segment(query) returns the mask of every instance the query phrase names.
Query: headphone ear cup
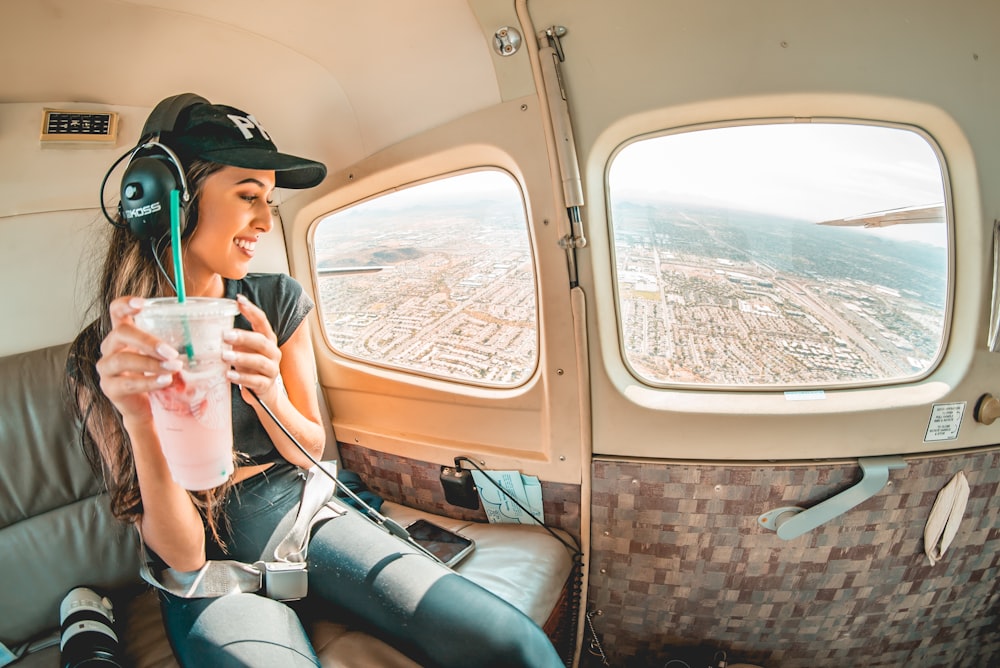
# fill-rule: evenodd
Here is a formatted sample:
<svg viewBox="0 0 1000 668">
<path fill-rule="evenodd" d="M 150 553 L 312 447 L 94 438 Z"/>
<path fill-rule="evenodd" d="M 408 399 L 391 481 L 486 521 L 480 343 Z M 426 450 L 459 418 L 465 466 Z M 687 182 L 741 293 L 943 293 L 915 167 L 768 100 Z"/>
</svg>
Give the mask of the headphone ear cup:
<svg viewBox="0 0 1000 668">
<path fill-rule="evenodd" d="M 120 196 L 122 216 L 132 232 L 141 240 L 158 240 L 170 234 L 170 194 L 172 190 L 182 191 L 172 161 L 165 155 L 147 155 L 133 159 L 129 164 L 122 179 Z M 183 215 L 180 221 L 183 227 Z"/>
</svg>

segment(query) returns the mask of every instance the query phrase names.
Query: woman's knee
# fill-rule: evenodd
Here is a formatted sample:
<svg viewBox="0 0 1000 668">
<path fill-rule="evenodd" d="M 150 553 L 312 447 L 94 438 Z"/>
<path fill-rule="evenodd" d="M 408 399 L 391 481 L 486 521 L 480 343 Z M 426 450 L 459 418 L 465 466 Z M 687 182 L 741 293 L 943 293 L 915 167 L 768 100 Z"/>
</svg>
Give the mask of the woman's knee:
<svg viewBox="0 0 1000 668">
<path fill-rule="evenodd" d="M 184 666 L 201 666 L 210 665 L 216 668 L 255 666 L 319 666 L 318 662 L 310 642 L 295 612 L 280 602 L 253 594 L 236 594 L 212 599 L 179 599 L 172 597 L 163 604 L 164 619 L 169 639 L 180 664 Z"/>
<path fill-rule="evenodd" d="M 435 642 L 425 650 L 442 666 L 475 665 L 485 667 L 557 668 L 564 665 L 545 632 L 529 617 L 505 601 L 459 576 L 441 578 L 425 595 L 414 617 L 416 627 L 425 630 L 432 626 L 449 629 L 446 637 L 439 633 L 434 634 Z"/>
</svg>

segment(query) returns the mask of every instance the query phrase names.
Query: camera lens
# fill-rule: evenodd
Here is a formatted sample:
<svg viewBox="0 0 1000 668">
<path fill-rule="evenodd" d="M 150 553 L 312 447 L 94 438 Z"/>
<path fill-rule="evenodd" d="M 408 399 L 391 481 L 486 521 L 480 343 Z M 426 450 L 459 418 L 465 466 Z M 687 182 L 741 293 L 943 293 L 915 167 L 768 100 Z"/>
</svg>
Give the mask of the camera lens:
<svg viewBox="0 0 1000 668">
<path fill-rule="evenodd" d="M 107 668 L 123 666 L 123 662 L 118 637 L 114 629 L 114 618 L 111 601 L 88 588 L 78 587 L 70 591 L 62 601 L 60 607 L 61 638 L 60 645 L 62 668 Z"/>
</svg>

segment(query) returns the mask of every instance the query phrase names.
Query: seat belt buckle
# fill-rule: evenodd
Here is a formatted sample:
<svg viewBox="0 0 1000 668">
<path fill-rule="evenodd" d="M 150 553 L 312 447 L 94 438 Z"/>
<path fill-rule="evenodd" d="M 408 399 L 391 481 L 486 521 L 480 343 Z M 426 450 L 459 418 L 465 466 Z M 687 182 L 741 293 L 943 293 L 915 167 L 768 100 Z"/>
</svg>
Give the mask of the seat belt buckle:
<svg viewBox="0 0 1000 668">
<path fill-rule="evenodd" d="M 266 596 L 279 601 L 292 601 L 306 597 L 308 590 L 308 573 L 306 563 L 302 562 L 264 562 L 264 586 Z"/>
</svg>

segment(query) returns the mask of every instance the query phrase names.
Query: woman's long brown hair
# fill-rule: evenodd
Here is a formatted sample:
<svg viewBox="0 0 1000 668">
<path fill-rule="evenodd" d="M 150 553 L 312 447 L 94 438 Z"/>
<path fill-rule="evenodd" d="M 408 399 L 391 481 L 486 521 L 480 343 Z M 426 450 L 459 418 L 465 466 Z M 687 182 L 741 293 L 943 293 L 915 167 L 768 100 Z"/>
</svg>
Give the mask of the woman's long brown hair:
<svg viewBox="0 0 1000 668">
<path fill-rule="evenodd" d="M 123 296 L 153 297 L 172 296 L 176 293 L 163 267 L 172 267 L 171 247 L 168 241 L 157 244 L 139 239 L 125 225 L 113 229 L 102 268 L 95 303 L 97 318 L 83 329 L 72 344 L 67 365 L 67 379 L 71 408 L 82 422 L 81 439 L 85 454 L 96 475 L 103 480 L 109 495 L 111 509 L 115 517 L 126 522 L 138 522 L 143 511 L 131 443 L 119 412 L 101 390 L 96 365 L 101 355 L 101 343 L 111 330 L 109 306 L 113 300 Z M 202 515 L 209 533 L 220 544 L 221 501 L 232 485 L 228 484 L 203 492 L 191 492 L 190 496 Z M 193 160 L 186 173 L 192 198 L 187 207 L 187 230 L 197 224 L 199 196 L 206 178 L 224 166 L 217 163 Z"/>
</svg>

